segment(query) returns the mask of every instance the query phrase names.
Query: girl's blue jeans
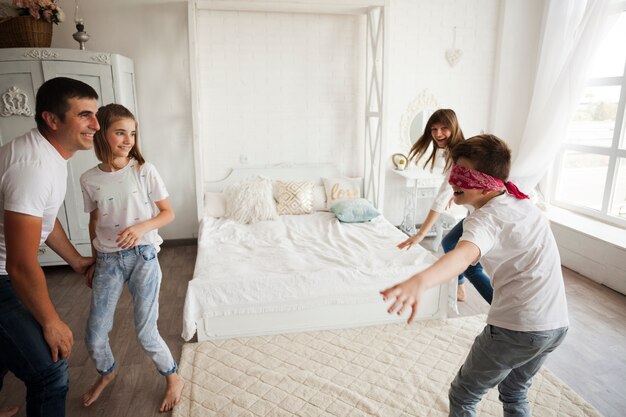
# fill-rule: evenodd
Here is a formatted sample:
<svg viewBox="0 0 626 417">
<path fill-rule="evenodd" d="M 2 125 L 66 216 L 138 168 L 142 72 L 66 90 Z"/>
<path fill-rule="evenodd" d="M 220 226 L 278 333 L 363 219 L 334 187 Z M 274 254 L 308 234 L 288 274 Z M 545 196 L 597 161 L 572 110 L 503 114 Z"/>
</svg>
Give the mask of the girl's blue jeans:
<svg viewBox="0 0 626 417">
<path fill-rule="evenodd" d="M 499 391 L 499 398 L 503 405 L 503 417 L 532 417 L 528 399 L 528 390 L 532 383 L 532 378 L 540 369 L 549 354 L 561 344 L 567 333 L 567 327 L 552 330 L 528 332 L 514 331 L 489 325 L 476 338 L 464 363 L 451 384 L 449 392 L 450 409 L 449 417 L 476 417 L 476 406 L 490 388 L 497 386 Z"/>
<path fill-rule="evenodd" d="M 483 298 L 490 304 L 491 304 L 493 296 L 493 289 L 488 276 L 484 273 L 482 265 L 478 262 L 475 266 L 471 265 L 465 270 L 463 274 L 459 275 L 458 280 L 459 285 L 464 283 L 465 276 L 474 286 Z M 442 241 L 442 247 L 445 253 L 449 252 L 455 248 L 463 233 L 463 220 L 460 220 L 446 235 Z"/>
<path fill-rule="evenodd" d="M 162 275 L 155 246 L 149 245 L 141 245 L 132 248 L 112 253 L 97 253 L 96 267 L 93 280 L 91 306 L 85 338 L 87 349 L 101 375 L 110 374 L 116 367 L 108 336 L 112 328 L 115 310 L 124 285 L 127 284 L 132 298 L 135 327 L 138 341 L 147 355 L 151 358 L 159 372 L 166 377 L 176 371 L 177 365 L 157 328 L 158 310 L 158 299 Z"/>
<path fill-rule="evenodd" d="M 68 366 L 65 360 L 60 359 L 54 363 L 52 359 L 50 349 L 43 336 L 41 326 L 24 306 L 18 298 L 7 275 L 0 275 L 0 390 L 5 375 L 9 371 L 26 384 L 26 412 L 29 417 L 40 416 L 60 417 L 65 416 L 66 395 L 68 390 Z"/>
</svg>

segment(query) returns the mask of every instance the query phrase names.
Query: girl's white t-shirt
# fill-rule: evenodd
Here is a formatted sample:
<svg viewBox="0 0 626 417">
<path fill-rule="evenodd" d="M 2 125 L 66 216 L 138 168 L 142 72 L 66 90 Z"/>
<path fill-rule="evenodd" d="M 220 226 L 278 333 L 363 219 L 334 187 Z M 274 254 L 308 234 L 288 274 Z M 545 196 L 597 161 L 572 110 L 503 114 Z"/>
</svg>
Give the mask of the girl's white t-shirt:
<svg viewBox="0 0 626 417">
<path fill-rule="evenodd" d="M 97 166 L 87 171 L 81 176 L 80 180 L 85 212 L 89 213 L 97 208 L 99 210 L 96 228 L 96 237 L 92 242 L 95 249 L 100 252 L 109 253 L 121 250 L 116 241 L 118 233 L 129 227 L 150 219 L 159 212 L 154 203 L 168 198 L 168 193 L 164 184 L 155 167 L 147 162 L 140 166 L 134 158 L 125 167 L 117 171 L 111 172 L 104 172 Z M 159 235 L 157 229 L 153 229 L 144 235 L 136 245 L 153 245 L 158 249 L 163 240 Z"/>
<path fill-rule="evenodd" d="M 547 220 L 541 211 L 529 200 L 519 200 L 505 193 L 488 201 L 485 205 L 471 213 L 464 221 L 464 232 L 460 239 L 474 243 L 480 250 L 480 262 L 491 278 L 494 290 L 493 300 L 487 318 L 488 324 L 516 331 L 540 331 L 561 328 L 569 325 L 566 298 L 558 249 Z"/>
</svg>

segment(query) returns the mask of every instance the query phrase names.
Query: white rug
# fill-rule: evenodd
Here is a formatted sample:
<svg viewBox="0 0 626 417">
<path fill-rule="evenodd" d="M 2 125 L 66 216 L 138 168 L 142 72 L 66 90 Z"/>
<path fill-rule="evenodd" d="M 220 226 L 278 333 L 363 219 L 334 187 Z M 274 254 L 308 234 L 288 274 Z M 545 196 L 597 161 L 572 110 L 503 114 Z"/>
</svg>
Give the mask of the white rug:
<svg viewBox="0 0 626 417">
<path fill-rule="evenodd" d="M 352 329 L 245 338 L 187 344 L 183 348 L 180 372 L 187 382 L 183 400 L 173 413 L 174 417 L 227 416 L 386 416 L 448 416 L 448 386 L 463 362 L 471 344 L 484 325 L 485 315 L 437 321 L 422 321 L 409 326 L 402 324 Z M 601 416 L 595 409 L 544 367 L 535 378 L 529 395 L 534 417 L 555 416 Z M 503 416 L 496 388 L 492 389 L 479 405 L 479 416 Z"/>
</svg>

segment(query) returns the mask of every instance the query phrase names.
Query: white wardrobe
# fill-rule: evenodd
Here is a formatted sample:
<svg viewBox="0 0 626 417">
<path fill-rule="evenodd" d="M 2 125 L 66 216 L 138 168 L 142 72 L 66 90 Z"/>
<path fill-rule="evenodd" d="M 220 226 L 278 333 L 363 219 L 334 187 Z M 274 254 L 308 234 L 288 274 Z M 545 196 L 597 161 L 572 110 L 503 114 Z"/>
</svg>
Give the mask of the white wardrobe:
<svg viewBox="0 0 626 417">
<path fill-rule="evenodd" d="M 35 112 L 35 94 L 40 85 L 47 80 L 59 76 L 81 80 L 94 88 L 99 95 L 98 106 L 114 102 L 124 105 L 136 114 L 136 100 L 133 63 L 130 59 L 116 54 L 64 49 L 44 48 L 8 48 L 0 50 L 0 146 L 8 142 L 36 126 L 34 118 Z M 68 162 L 68 181 L 65 201 L 59 212 L 58 217 L 71 241 L 81 254 L 87 255 L 91 254 L 88 230 L 88 214 L 84 213 L 79 180 L 81 174 L 98 163 L 93 151 L 78 151 Z M 62 259 L 47 247 L 41 246 L 38 257 L 41 265 L 52 265 L 64 263 Z"/>
</svg>

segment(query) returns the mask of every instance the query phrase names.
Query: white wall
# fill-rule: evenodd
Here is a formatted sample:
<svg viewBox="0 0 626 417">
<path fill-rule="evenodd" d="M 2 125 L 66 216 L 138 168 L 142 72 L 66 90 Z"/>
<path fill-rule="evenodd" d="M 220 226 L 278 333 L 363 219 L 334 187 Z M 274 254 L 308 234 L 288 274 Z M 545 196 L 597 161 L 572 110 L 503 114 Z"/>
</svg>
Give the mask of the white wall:
<svg viewBox="0 0 626 417">
<path fill-rule="evenodd" d="M 254 165 L 285 163 L 336 163 L 340 166 L 342 175 L 358 176 L 363 153 L 365 41 L 365 16 L 320 14 L 224 11 L 200 10 L 197 21 L 199 98 L 202 113 L 200 131 L 204 181 L 222 180 L 229 173 L 231 168 L 248 164 Z"/>
<path fill-rule="evenodd" d="M 607 225 L 560 210 L 551 209 L 549 216 L 551 220 L 551 227 L 558 245 L 562 265 L 567 267 L 595 281 L 626 295 L 626 235 L 623 229 Z"/>
</svg>

